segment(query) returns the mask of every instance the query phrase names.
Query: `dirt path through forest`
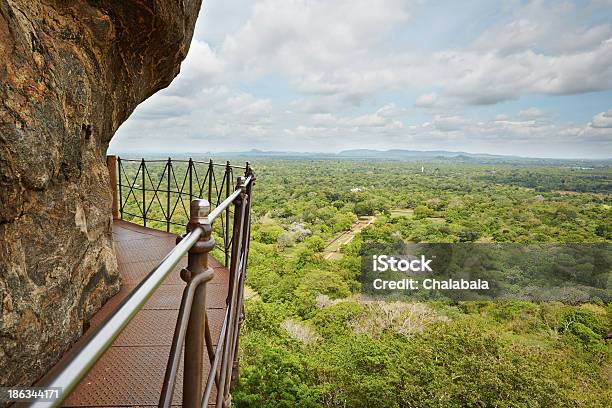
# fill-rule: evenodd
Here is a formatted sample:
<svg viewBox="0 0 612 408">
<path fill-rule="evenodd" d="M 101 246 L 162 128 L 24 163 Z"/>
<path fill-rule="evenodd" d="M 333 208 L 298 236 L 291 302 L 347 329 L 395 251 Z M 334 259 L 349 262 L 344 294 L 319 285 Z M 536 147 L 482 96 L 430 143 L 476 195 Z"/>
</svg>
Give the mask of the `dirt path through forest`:
<svg viewBox="0 0 612 408">
<path fill-rule="evenodd" d="M 323 249 L 324 259 L 328 260 L 341 258 L 342 254 L 340 252 L 341 246 L 350 243 L 357 233 L 361 231 L 364 228 L 368 226 L 376 220 L 376 216 L 362 216 L 352 225 L 351 229 L 340 233 L 328 243 L 324 250 Z"/>
</svg>

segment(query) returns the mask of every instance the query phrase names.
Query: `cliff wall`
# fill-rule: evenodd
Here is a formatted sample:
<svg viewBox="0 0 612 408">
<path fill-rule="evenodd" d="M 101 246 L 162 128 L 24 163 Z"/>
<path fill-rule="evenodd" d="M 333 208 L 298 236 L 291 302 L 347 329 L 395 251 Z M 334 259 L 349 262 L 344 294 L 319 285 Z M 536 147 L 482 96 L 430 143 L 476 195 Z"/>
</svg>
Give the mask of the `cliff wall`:
<svg viewBox="0 0 612 408">
<path fill-rule="evenodd" d="M 108 144 L 119 125 L 126 120 L 137 105 L 155 92 L 167 86 L 177 74 L 189 47 L 202 0 L 88 0 L 0 0 L 0 385 L 30 384 L 41 376 L 81 334 L 86 321 L 120 286 L 111 235 L 111 197 L 105 160 Z"/>
</svg>

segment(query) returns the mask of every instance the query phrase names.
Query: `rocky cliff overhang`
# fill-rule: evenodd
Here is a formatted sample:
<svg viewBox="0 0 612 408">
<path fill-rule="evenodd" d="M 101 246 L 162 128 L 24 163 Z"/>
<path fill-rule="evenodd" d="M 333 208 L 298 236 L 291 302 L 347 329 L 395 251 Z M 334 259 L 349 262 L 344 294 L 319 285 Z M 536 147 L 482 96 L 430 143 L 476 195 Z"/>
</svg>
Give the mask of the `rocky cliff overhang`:
<svg viewBox="0 0 612 408">
<path fill-rule="evenodd" d="M 87 320 L 120 287 L 111 233 L 111 195 L 105 161 L 108 144 L 119 125 L 126 120 L 137 105 L 155 92 L 167 86 L 177 74 L 189 47 L 202 0 L 79 1 L 75 0 L 0 0 L 0 367 L 0 385 L 30 384 L 42 375 L 80 335 Z"/>
</svg>

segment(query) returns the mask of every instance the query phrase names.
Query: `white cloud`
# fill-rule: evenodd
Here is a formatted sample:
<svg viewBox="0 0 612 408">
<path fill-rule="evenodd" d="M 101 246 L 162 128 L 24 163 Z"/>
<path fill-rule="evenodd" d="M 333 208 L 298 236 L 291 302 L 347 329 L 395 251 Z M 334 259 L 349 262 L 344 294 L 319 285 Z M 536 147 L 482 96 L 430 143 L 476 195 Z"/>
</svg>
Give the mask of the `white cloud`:
<svg viewBox="0 0 612 408">
<path fill-rule="evenodd" d="M 395 118 L 401 115 L 402 110 L 392 105 L 385 105 L 373 113 L 364 114 L 356 116 L 345 116 L 341 117 L 328 113 L 318 113 L 310 116 L 309 124 L 315 127 L 322 128 L 340 128 L 360 130 L 372 130 L 373 128 L 400 129 L 403 127 L 403 123 Z"/>
<path fill-rule="evenodd" d="M 438 95 L 435 93 L 428 93 L 422 95 L 418 97 L 415 103 L 415 106 L 418 107 L 427 108 L 435 106 L 435 105 L 438 100 Z"/>
<path fill-rule="evenodd" d="M 546 115 L 542 110 L 535 107 L 530 107 L 530 108 L 523 110 L 519 111 L 518 115 L 522 118 L 531 119 L 535 119 L 540 118 Z"/>
<path fill-rule="evenodd" d="M 597 47 L 604 41 L 612 37 L 612 25 L 610 21 L 598 23 L 594 23 L 594 16 L 604 15 L 611 8 L 609 2 L 594 1 L 577 4 L 570 2 L 540 1 L 529 1 L 522 4 L 518 3 L 511 3 L 508 10 L 511 17 L 501 24 L 495 25 L 486 30 L 474 42 L 474 48 L 489 51 L 493 51 L 503 55 L 523 52 L 527 50 L 538 50 L 547 55 L 558 53 L 569 53 L 580 52 Z"/>
<path fill-rule="evenodd" d="M 270 99 L 257 99 L 249 94 L 242 93 L 238 95 L 229 97 L 225 103 L 225 109 L 236 115 L 258 116 L 269 115 L 272 111 L 272 103 Z"/>
<path fill-rule="evenodd" d="M 509 115 L 505 114 L 499 114 L 495 116 L 494 120 L 497 121 L 505 121 L 509 120 Z"/>
<path fill-rule="evenodd" d="M 405 114 L 405 109 L 400 108 L 393 103 L 388 103 L 376 111 L 376 115 L 386 118 L 394 118 L 399 117 Z"/>
<path fill-rule="evenodd" d="M 482 2 L 483 15 L 496 17 L 445 34 L 438 45 L 427 46 L 432 33 L 443 32 L 444 26 L 432 26 L 419 33 L 419 18 L 443 15 L 446 7 L 415 0 L 382 0 L 375 2 L 363 0 L 258 0 L 251 3 L 240 0 L 240 8 L 218 0 L 210 0 L 213 6 L 203 8 L 220 14 L 199 19 L 212 25 L 210 34 L 200 26 L 179 75 L 172 85 L 143 103 L 118 133 L 116 140 L 149 140 L 149 144 L 174 147 L 181 136 L 199 145 L 206 139 L 206 149 L 233 150 L 252 147 L 297 150 L 310 148 L 315 150 L 374 145 L 378 147 L 446 147 L 455 150 L 459 146 L 494 150 L 510 140 L 549 145 L 557 143 L 594 144 L 610 148 L 611 112 L 589 112 L 581 124 L 566 122 L 555 111 L 555 106 L 526 105 L 521 99 L 533 95 L 582 95 L 586 93 L 612 90 L 612 24 L 606 17 L 606 5 L 597 1 L 581 5 L 565 2 L 528 1 L 524 4 L 500 7 Z M 490 106 L 514 100 L 514 110 L 501 114 Z M 527 154 L 534 148 L 524 148 Z"/>
<path fill-rule="evenodd" d="M 381 0 L 374 6 L 370 1 L 360 0 L 316 1 L 308 2 L 296 0 L 263 0 L 255 3 L 251 16 L 241 29 L 226 38 L 220 52 L 237 70 L 248 76 L 277 69 L 299 77 L 325 72 L 330 68 L 344 67 L 348 58 L 353 58 L 355 62 L 367 56 L 370 50 L 393 25 L 406 20 L 405 2 L 398 0 Z"/>
<path fill-rule="evenodd" d="M 182 64 L 179 78 L 173 82 L 171 86 L 164 90 L 161 94 L 168 95 L 180 95 L 185 96 L 192 95 L 202 89 L 221 82 L 226 71 L 226 62 L 215 53 L 206 42 L 201 41 L 194 39 L 191 44 L 188 56 Z"/>
<path fill-rule="evenodd" d="M 472 123 L 468 120 L 459 116 L 441 116 L 437 115 L 434 119 L 433 124 L 436 129 L 443 132 L 449 132 L 456 131 L 464 129 Z"/>
<path fill-rule="evenodd" d="M 463 99 L 468 103 L 479 105 L 486 105 L 519 98 L 520 96 L 528 94 L 565 95 L 612 89 L 612 42 L 606 42 L 593 50 L 570 55 L 550 56 L 536 53 L 530 50 L 506 56 L 501 56 L 495 53 L 483 54 L 453 52 L 438 56 L 438 60 L 456 61 L 456 68 L 462 67 L 453 80 L 447 80 L 445 89 L 447 95 Z"/>
<path fill-rule="evenodd" d="M 576 24 L 575 7 L 535 2 L 522 7 L 508 23 L 488 29 L 471 46 L 428 53 L 409 49 L 386 50 L 385 43 L 392 39 L 392 29 L 410 25 L 410 9 L 416 6 L 407 1 L 384 0 L 373 5 L 370 1 L 335 1 L 263 0 L 254 3 L 250 16 L 236 32 L 228 34 L 222 44 L 213 50 L 203 41 L 195 40 L 175 91 L 183 93 L 193 90 L 195 83 L 210 85 L 222 81 L 255 80 L 269 74 L 288 80 L 295 92 L 324 105 L 334 104 L 336 108 L 349 108 L 373 100 L 378 93 L 426 84 L 440 87 L 442 94 L 432 93 L 420 95 L 415 104 L 418 108 L 444 104 L 444 99 L 450 97 L 469 104 L 484 105 L 515 99 L 527 94 L 563 95 L 612 89 L 612 40 L 612 23 L 589 26 L 584 17 Z"/>
<path fill-rule="evenodd" d="M 612 129 L 612 109 L 607 110 L 609 111 L 599 113 L 593 117 L 592 121 L 590 125 L 591 127 L 596 128 L 608 129 Z"/>
</svg>

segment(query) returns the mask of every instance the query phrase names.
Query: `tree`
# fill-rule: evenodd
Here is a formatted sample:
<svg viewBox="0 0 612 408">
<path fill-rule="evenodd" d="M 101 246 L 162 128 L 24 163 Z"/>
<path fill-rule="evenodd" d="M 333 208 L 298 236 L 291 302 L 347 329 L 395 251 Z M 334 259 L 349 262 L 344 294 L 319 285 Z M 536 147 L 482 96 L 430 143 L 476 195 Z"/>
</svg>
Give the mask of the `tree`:
<svg viewBox="0 0 612 408">
<path fill-rule="evenodd" d="M 325 241 L 319 236 L 311 236 L 306 239 L 305 242 L 308 248 L 316 252 L 322 252 L 325 247 Z"/>
<path fill-rule="evenodd" d="M 258 235 L 260 241 L 267 244 L 271 244 L 276 243 L 280 235 L 286 231 L 282 227 L 275 225 L 264 225 L 259 228 Z"/>
<path fill-rule="evenodd" d="M 414 210 L 414 216 L 416 219 L 420 219 L 427 218 L 433 216 L 433 210 L 423 205 L 418 205 Z"/>
<path fill-rule="evenodd" d="M 355 210 L 354 208 L 355 213 L 359 216 L 369 216 L 374 215 L 375 209 L 372 201 L 367 200 L 369 201 L 361 201 L 355 204 Z"/>
</svg>

